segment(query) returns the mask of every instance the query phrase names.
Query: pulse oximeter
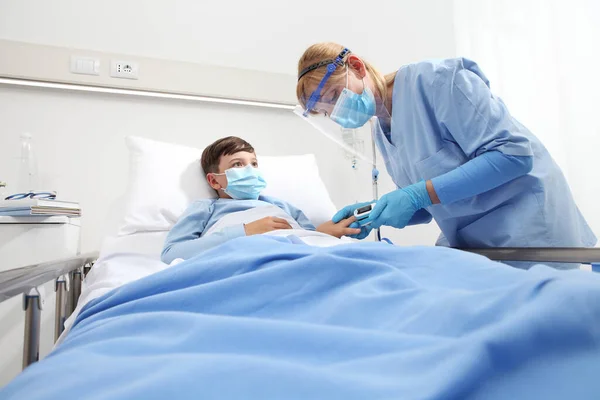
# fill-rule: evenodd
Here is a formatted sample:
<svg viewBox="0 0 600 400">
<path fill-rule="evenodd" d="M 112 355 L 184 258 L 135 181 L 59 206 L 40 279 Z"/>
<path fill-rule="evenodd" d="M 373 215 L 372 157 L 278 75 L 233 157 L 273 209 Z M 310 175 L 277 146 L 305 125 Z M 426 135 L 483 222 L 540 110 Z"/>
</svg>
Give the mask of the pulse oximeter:
<svg viewBox="0 0 600 400">
<path fill-rule="evenodd" d="M 363 222 L 370 214 L 374 207 L 376 203 L 373 203 L 359 208 L 354 211 L 354 216 L 356 220 L 361 226 L 365 226 L 370 224 L 370 222 L 364 223 Z"/>
</svg>

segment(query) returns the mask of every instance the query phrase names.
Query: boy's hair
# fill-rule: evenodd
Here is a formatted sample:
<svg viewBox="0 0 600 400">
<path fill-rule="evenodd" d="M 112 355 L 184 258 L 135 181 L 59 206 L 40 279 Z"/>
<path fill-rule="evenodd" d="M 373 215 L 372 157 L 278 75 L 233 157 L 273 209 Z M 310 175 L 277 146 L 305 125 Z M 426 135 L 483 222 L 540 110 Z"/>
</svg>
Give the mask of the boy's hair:
<svg viewBox="0 0 600 400">
<path fill-rule="evenodd" d="M 205 174 L 212 173 L 219 173 L 219 165 L 221 156 L 234 154 L 238 152 L 243 151 L 251 153 L 255 153 L 255 151 L 251 144 L 240 138 L 234 136 L 230 136 L 218 140 L 206 147 L 201 156 L 201 165 Z"/>
</svg>

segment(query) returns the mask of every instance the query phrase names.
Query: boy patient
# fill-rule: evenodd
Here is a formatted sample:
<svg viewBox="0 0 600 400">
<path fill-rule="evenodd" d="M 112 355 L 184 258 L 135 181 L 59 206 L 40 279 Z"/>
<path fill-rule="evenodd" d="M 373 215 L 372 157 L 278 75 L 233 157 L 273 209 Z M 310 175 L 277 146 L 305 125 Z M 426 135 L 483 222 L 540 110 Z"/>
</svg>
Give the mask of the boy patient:
<svg viewBox="0 0 600 400">
<path fill-rule="evenodd" d="M 218 198 L 199 200 L 191 204 L 168 234 L 161 256 L 162 262 L 169 263 L 178 258 L 188 259 L 208 249 L 238 237 L 256 235 L 282 229 L 296 229 L 315 230 L 339 238 L 345 235 L 354 235 L 360 233 L 360 229 L 348 228 L 355 219 L 352 217 L 335 224 L 331 220 L 316 228 L 301 210 L 284 201 L 275 198 L 260 195 L 261 191 L 266 187 L 266 183 L 260 172 L 257 158 L 254 148 L 246 141 L 237 137 L 227 137 L 218 140 L 204 150 L 201 157 L 201 165 L 208 183 L 218 193 Z M 227 224 L 227 216 L 242 211 L 249 211 L 245 223 L 235 222 Z M 256 215 L 255 221 L 251 215 Z"/>
</svg>

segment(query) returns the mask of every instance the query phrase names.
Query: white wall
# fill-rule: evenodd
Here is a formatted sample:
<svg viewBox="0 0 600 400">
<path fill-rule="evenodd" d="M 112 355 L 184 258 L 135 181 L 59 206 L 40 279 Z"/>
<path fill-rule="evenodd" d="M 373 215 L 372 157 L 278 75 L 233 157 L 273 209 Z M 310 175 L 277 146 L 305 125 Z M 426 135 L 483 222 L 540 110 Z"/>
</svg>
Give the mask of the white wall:
<svg viewBox="0 0 600 400">
<path fill-rule="evenodd" d="M 577 204 L 594 232 L 600 237 L 600 210 L 597 205 L 597 199 L 600 194 L 600 182 L 595 178 L 597 166 L 596 150 L 600 144 L 600 121 L 597 116 L 600 103 L 600 81 L 594 79 L 600 60 L 598 52 L 589 50 L 598 47 L 600 35 L 597 18 L 600 13 L 600 3 L 595 0 L 575 0 L 567 2 L 560 0 L 455 0 L 456 43 L 459 54 L 476 59 L 491 82 L 492 90 L 503 98 L 512 114 L 528 127 L 546 146 L 565 174 Z"/>
<path fill-rule="evenodd" d="M 295 75 L 297 60 L 307 46 L 320 41 L 338 41 L 376 64 L 383 71 L 391 72 L 404 63 L 426 57 L 452 56 L 454 51 L 452 16 L 452 0 L 375 0 L 368 2 L 360 0 L 334 1 L 306 0 L 299 2 L 288 2 L 279 0 L 231 1 L 184 0 L 136 0 L 125 2 L 114 0 L 95 1 L 83 0 L 3 0 L 0 4 L 0 38 L 36 43 L 168 59 L 221 65 L 284 73 Z"/>
</svg>

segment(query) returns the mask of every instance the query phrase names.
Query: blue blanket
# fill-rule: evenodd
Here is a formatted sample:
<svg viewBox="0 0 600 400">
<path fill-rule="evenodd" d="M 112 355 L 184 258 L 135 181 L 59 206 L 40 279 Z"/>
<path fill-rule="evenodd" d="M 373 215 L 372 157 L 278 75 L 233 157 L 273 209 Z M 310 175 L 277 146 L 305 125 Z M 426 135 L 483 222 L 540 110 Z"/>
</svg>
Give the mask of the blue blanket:
<svg viewBox="0 0 600 400">
<path fill-rule="evenodd" d="M 584 271 L 557 271 L 539 265 L 526 272 L 493 262 L 482 257 L 444 248 L 418 247 L 403 248 L 377 243 L 364 243 L 325 248 L 310 247 L 281 238 L 251 237 L 236 239 L 178 265 L 115 290 L 89 304 L 80 315 L 64 343 L 47 358 L 35 364 L 0 391 L 2 399 L 322 399 L 600 399 L 600 277 Z"/>
</svg>

